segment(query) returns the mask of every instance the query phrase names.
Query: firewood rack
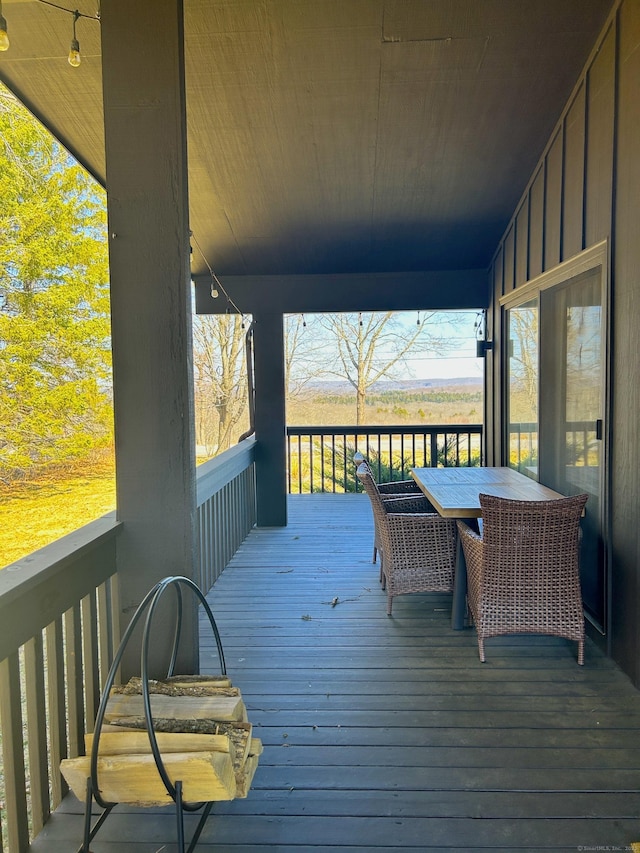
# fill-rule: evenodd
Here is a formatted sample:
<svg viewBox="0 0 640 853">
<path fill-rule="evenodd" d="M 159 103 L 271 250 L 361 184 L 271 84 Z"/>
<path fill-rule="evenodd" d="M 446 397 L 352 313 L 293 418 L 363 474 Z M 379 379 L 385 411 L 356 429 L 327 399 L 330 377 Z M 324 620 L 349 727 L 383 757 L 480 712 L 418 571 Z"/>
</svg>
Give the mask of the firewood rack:
<svg viewBox="0 0 640 853">
<path fill-rule="evenodd" d="M 192 803 L 184 802 L 182 793 L 183 781 L 171 781 L 165 767 L 154 730 L 149 687 L 149 669 L 148 662 L 154 614 L 161 599 L 169 589 L 175 592 L 175 629 L 167 673 L 167 677 L 174 675 L 182 628 L 183 588 L 195 595 L 207 615 L 217 646 L 221 675 L 227 675 L 221 638 L 211 609 L 204 595 L 193 581 L 183 576 L 169 576 L 158 582 L 147 594 L 138 607 L 124 634 L 106 679 L 96 719 L 91 753 L 90 772 L 86 785 L 83 843 L 77 853 L 90 853 L 89 845 L 117 803 L 105 801 L 101 796 L 98 779 L 99 742 L 110 692 L 112 688 L 126 648 L 137 625 L 146 614 L 142 635 L 140 660 L 143 703 L 146 729 L 152 754 L 159 774 L 167 792 L 175 804 L 178 853 L 193 853 L 213 805 L 214 801 Z M 185 846 L 184 812 L 195 812 L 203 810 L 188 847 Z M 93 825 L 91 812 L 93 799 L 103 810 Z"/>
</svg>

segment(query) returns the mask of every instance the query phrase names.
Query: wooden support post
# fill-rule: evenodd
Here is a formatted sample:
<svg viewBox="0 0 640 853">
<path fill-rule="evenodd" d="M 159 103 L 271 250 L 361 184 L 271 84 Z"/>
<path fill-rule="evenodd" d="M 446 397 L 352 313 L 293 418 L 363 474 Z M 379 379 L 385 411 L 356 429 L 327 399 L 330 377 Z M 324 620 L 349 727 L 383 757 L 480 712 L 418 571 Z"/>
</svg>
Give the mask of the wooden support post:
<svg viewBox="0 0 640 853">
<path fill-rule="evenodd" d="M 103 7 L 101 21 L 111 288 L 118 516 L 124 525 L 117 552 L 123 631 L 142 598 L 159 579 L 172 574 L 195 578 L 196 555 L 195 516 L 196 501 L 191 336 L 191 309 L 182 0 L 157 0 L 153 3 L 131 3 L 127 0 L 112 0 Z M 177 672 L 195 671 L 198 663 L 196 606 L 189 600 Z M 151 668 L 159 674 L 168 658 L 162 640 L 169 646 L 172 631 L 166 625 L 152 651 Z M 132 642 L 123 661 L 123 677 L 140 672 L 139 653 Z"/>
<path fill-rule="evenodd" d="M 261 312 L 255 315 L 254 342 L 256 396 L 255 401 L 256 457 L 256 476 L 257 526 L 287 526 L 286 449 L 286 435 L 283 314 Z"/>
</svg>

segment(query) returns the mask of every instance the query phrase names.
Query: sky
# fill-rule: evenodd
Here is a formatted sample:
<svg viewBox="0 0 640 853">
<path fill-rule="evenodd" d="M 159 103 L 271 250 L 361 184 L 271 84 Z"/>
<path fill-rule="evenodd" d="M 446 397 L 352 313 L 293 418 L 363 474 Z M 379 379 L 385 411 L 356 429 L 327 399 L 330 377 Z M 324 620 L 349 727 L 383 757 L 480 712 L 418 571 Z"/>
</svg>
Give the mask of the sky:
<svg viewBox="0 0 640 853">
<path fill-rule="evenodd" d="M 425 358 L 418 355 L 407 359 L 416 378 L 432 379 L 445 378 L 462 378 L 472 377 L 482 379 L 484 369 L 484 360 L 476 357 L 476 330 L 475 325 L 478 320 L 478 311 L 440 312 L 453 315 L 457 318 L 455 323 L 450 325 L 448 335 L 452 343 L 452 350 L 445 356 L 432 356 Z M 416 323 L 416 312 L 403 312 L 399 316 L 406 317 L 407 323 Z"/>
<path fill-rule="evenodd" d="M 393 325 L 405 327 L 408 337 L 414 334 L 418 321 L 427 335 L 432 330 L 432 338 L 440 342 L 435 344 L 435 351 L 429 352 L 428 348 L 416 343 L 413 350 L 402 359 L 402 367 L 392 370 L 395 379 L 412 379 L 430 381 L 441 379 L 471 378 L 482 381 L 484 370 L 484 359 L 476 357 L 476 342 L 481 330 L 477 328 L 483 321 L 482 313 L 475 310 L 427 312 L 415 311 L 396 312 Z M 335 370 L 341 368 L 334 362 L 335 350 L 335 340 L 322 344 L 324 332 L 311 318 L 315 315 L 299 315 L 298 320 L 303 320 L 307 334 L 321 345 L 312 357 L 316 365 L 326 364 L 328 377 L 336 378 Z M 294 357 L 295 368 L 304 373 L 308 368 L 308 356 L 302 355 L 303 349 L 299 357 Z M 371 313 L 363 312 L 360 318 L 365 330 L 369 328 Z M 349 316 L 350 328 L 357 327 L 358 317 L 353 311 Z M 379 348 L 382 362 L 385 358 L 384 352 L 384 333 Z"/>
</svg>

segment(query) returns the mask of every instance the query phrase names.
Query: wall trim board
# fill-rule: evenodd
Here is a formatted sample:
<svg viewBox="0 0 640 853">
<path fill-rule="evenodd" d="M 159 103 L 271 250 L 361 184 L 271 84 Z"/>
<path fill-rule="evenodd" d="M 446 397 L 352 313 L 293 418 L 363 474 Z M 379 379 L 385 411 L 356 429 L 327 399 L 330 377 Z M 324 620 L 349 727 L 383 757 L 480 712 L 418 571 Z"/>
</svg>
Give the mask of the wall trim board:
<svg viewBox="0 0 640 853">
<path fill-rule="evenodd" d="M 586 249 L 522 285 L 511 292 L 501 297 L 499 301 L 502 308 L 508 308 L 520 303 L 529 296 L 557 285 L 597 266 L 602 266 L 608 277 L 609 261 L 609 240 L 604 240 Z"/>
</svg>

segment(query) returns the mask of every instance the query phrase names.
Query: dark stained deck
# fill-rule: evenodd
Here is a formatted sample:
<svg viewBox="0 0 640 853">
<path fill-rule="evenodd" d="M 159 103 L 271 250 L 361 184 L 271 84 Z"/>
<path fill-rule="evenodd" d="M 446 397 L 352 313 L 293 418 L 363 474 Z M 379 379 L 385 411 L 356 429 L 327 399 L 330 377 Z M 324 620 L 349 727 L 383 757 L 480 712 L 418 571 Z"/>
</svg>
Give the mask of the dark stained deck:
<svg viewBox="0 0 640 853">
<path fill-rule="evenodd" d="M 372 527 L 369 503 L 364 495 L 291 497 L 289 527 L 253 531 L 209 596 L 222 635 L 230 677 L 243 693 L 251 720 L 265 747 L 249 798 L 216 805 L 196 850 L 220 853 L 318 853 L 384 851 L 553 851 L 624 850 L 640 838 L 640 694 L 610 661 L 588 642 L 584 669 L 577 666 L 575 644 L 552 638 L 514 637 L 487 641 L 487 664 L 479 663 L 474 630 L 450 630 L 450 596 L 416 595 L 394 599 L 394 616 L 388 619 L 371 554 Z M 92 844 L 92 853 L 171 853 L 176 850 L 173 812 L 116 808 Z M 82 806 L 69 797 L 33 847 L 34 853 L 64 853 L 78 849 L 82 832 Z M 203 636 L 202 671 L 216 671 L 212 639 Z"/>
</svg>

